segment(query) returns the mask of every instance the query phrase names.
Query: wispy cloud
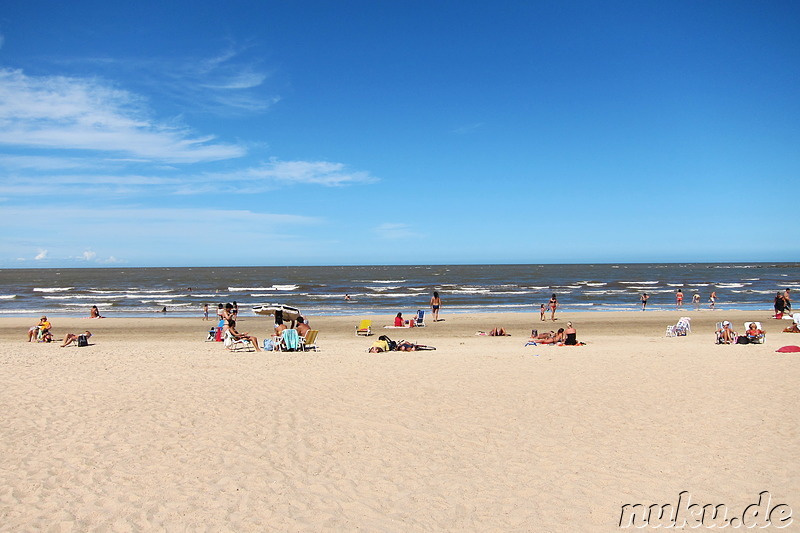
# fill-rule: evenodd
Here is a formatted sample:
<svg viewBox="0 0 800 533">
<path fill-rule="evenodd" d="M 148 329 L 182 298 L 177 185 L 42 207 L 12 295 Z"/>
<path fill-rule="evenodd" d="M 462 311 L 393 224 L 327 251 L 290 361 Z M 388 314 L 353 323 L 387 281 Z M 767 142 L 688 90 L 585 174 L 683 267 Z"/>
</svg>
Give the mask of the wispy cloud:
<svg viewBox="0 0 800 533">
<path fill-rule="evenodd" d="M 212 179 L 240 180 L 280 182 L 284 184 L 313 184 L 329 186 L 339 186 L 357 183 L 371 183 L 378 180 L 367 172 L 350 170 L 342 163 L 319 161 L 284 161 L 273 159 L 263 165 L 242 170 L 236 173 L 211 175 Z"/>
<path fill-rule="evenodd" d="M 474 123 L 455 128 L 451 132 L 458 135 L 463 135 L 471 133 L 483 127 L 484 123 Z"/>
<path fill-rule="evenodd" d="M 121 154 L 153 161 L 188 163 L 210 161 L 234 158 L 244 155 L 245 151 L 241 146 L 216 142 L 212 136 L 200 137 L 180 126 L 156 122 L 149 117 L 142 100 L 130 93 L 93 79 L 83 79 L 58 76 L 31 77 L 18 70 L 0 69 L 0 145 L 49 149 L 86 150 Z"/>
<path fill-rule="evenodd" d="M 34 258 L 34 260 L 39 261 L 44 260 L 46 259 L 48 254 L 48 250 L 44 249 L 41 249 Z"/>
<path fill-rule="evenodd" d="M 409 224 L 401 223 L 383 223 L 372 230 L 381 238 L 387 240 L 397 240 L 415 238 L 422 236 L 413 230 Z"/>
</svg>

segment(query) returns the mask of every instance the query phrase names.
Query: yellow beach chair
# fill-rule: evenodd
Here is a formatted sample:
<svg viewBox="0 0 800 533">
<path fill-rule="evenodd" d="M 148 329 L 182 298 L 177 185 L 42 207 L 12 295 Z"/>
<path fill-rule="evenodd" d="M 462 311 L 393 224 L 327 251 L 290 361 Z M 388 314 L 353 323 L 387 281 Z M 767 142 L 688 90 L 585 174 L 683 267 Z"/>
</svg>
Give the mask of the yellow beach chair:
<svg viewBox="0 0 800 533">
<path fill-rule="evenodd" d="M 371 336 L 371 320 L 363 319 L 360 323 L 356 328 L 356 335 Z"/>
</svg>

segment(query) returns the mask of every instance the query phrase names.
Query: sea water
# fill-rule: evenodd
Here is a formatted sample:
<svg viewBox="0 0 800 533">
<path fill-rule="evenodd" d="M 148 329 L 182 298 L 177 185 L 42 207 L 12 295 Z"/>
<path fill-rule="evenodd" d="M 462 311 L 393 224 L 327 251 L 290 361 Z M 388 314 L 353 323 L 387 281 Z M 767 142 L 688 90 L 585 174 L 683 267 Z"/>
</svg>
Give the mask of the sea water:
<svg viewBox="0 0 800 533">
<path fill-rule="evenodd" d="M 535 312 L 556 293 L 561 310 L 619 311 L 641 309 L 641 293 L 650 295 L 647 309 L 675 309 L 675 293 L 680 288 L 684 294 L 683 307 L 693 309 L 692 295 L 700 295 L 700 308 L 709 309 L 709 295 L 716 291 L 718 309 L 771 309 L 776 292 L 789 288 L 800 293 L 800 263 L 732 263 L 728 264 L 577 264 L 555 265 L 450 265 L 287 267 L 131 268 L 98 268 L 0 269 L 0 316 L 47 314 L 57 316 L 88 316 L 91 305 L 97 305 L 103 316 L 150 316 L 166 307 L 169 316 L 201 316 L 203 304 L 209 304 L 212 317 L 217 304 L 236 301 L 243 315 L 252 315 L 253 304 L 280 303 L 297 307 L 306 315 L 405 314 L 428 308 L 433 290 L 440 292 L 443 313 L 486 312 Z"/>
</svg>

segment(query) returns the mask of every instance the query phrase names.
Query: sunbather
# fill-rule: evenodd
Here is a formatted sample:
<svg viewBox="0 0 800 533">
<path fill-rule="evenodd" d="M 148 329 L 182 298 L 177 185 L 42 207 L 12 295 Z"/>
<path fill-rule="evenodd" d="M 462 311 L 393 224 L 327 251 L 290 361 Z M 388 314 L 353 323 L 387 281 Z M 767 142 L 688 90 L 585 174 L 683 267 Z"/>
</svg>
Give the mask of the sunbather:
<svg viewBox="0 0 800 533">
<path fill-rule="evenodd" d="M 62 345 L 59 347 L 65 347 L 74 342 L 77 342 L 81 336 L 85 336 L 87 340 L 89 338 L 93 335 L 91 334 L 88 330 L 81 334 L 76 334 L 68 333 L 64 338 Z"/>
<path fill-rule="evenodd" d="M 568 322 L 565 330 L 564 331 L 565 338 L 564 343 L 566 345 L 577 345 L 579 344 L 576 338 L 576 331 L 571 322 Z"/>
<path fill-rule="evenodd" d="M 559 344 L 563 343 L 565 339 L 564 328 L 559 328 L 557 332 L 552 336 L 540 339 L 536 339 L 537 344 Z"/>
<path fill-rule="evenodd" d="M 491 336 L 510 336 L 510 334 L 506 333 L 505 329 L 501 327 L 496 327 L 489 331 L 488 335 Z"/>
<path fill-rule="evenodd" d="M 306 324 L 305 320 L 301 315 L 297 319 L 297 324 L 295 328 L 297 330 L 299 337 L 305 337 L 307 333 L 311 330 L 310 325 Z"/>
<path fill-rule="evenodd" d="M 39 322 L 36 326 L 29 328 L 28 333 L 28 342 L 32 342 L 34 338 L 39 339 L 40 336 L 43 341 L 45 336 L 49 336 L 50 339 L 45 342 L 49 342 L 52 340 L 52 336 L 50 333 L 51 323 L 48 321 L 46 316 L 42 316 Z"/>
<path fill-rule="evenodd" d="M 751 343 L 757 342 L 759 340 L 764 337 L 765 332 L 759 329 L 755 323 L 750 323 L 746 335 Z"/>
<path fill-rule="evenodd" d="M 724 321 L 721 328 L 716 331 L 717 335 L 718 343 L 723 344 L 730 344 L 735 342 L 736 338 L 736 333 L 732 329 L 730 321 Z"/>
<path fill-rule="evenodd" d="M 233 325 L 228 325 L 228 331 L 232 337 L 236 340 L 246 340 L 250 342 L 254 346 L 256 351 L 261 351 L 258 340 L 255 336 L 250 336 L 247 332 L 243 333 L 240 333 L 236 331 Z"/>
</svg>

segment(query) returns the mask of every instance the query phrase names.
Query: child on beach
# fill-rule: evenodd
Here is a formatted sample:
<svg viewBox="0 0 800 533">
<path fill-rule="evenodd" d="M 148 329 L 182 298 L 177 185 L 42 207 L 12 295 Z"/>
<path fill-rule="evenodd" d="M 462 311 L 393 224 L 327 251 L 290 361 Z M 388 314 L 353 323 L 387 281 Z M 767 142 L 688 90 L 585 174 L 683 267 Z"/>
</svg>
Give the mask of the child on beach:
<svg viewBox="0 0 800 533">
<path fill-rule="evenodd" d="M 541 321 L 545 321 L 545 317 L 546 309 L 545 304 L 541 304 L 540 309 L 540 319 Z"/>
</svg>

